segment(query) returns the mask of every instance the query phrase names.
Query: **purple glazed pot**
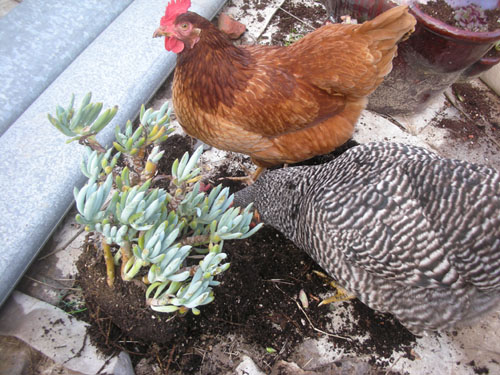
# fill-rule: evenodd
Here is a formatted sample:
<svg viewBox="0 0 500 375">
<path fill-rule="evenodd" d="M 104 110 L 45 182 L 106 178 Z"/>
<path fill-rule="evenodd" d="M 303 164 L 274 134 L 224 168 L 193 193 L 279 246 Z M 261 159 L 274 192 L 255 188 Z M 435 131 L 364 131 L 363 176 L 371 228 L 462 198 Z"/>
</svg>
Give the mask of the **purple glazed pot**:
<svg viewBox="0 0 500 375">
<path fill-rule="evenodd" d="M 407 41 L 400 43 L 398 50 L 398 55 L 393 61 L 393 69 L 376 91 L 369 98 L 368 109 L 385 114 L 412 114 L 420 112 L 426 108 L 430 100 L 439 95 L 456 81 L 469 78 L 480 74 L 500 62 L 500 53 L 488 57 L 484 57 L 500 39 L 500 28 L 492 32 L 475 32 L 465 31 L 446 24 L 426 14 L 419 9 L 418 4 L 412 4 L 410 10 L 417 20 L 416 30 Z M 325 0 L 325 5 L 335 19 L 346 13 L 361 21 L 372 18 L 397 4 L 389 0 Z"/>
</svg>

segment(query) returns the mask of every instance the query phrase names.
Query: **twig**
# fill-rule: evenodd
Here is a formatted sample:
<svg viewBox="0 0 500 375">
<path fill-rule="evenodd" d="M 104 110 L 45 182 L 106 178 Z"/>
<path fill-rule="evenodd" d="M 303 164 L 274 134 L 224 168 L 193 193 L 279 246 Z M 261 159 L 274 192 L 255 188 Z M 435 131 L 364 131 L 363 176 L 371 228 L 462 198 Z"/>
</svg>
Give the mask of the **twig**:
<svg viewBox="0 0 500 375">
<path fill-rule="evenodd" d="M 401 130 L 406 133 L 408 133 L 408 131 L 403 124 L 400 123 L 400 122 L 390 115 L 381 113 L 378 113 L 376 114 L 384 118 L 393 124 Z"/>
<path fill-rule="evenodd" d="M 279 279 L 271 279 L 267 280 L 263 280 L 267 282 L 279 283 L 289 285 L 296 285 L 293 283 L 289 282 Z"/>
<path fill-rule="evenodd" d="M 105 368 L 110 362 L 113 357 L 113 355 L 110 355 L 104 362 L 103 364 L 97 372 L 96 374 L 102 374 L 102 372 Z"/>
<path fill-rule="evenodd" d="M 272 370 L 272 368 L 270 364 L 264 360 L 262 360 L 263 363 L 268 367 L 269 367 L 270 370 Z"/>
<path fill-rule="evenodd" d="M 111 330 L 112 324 L 113 324 L 111 319 L 108 320 L 108 325 L 106 335 L 106 345 L 109 345 L 109 342 Z"/>
<path fill-rule="evenodd" d="M 59 286 L 51 285 L 49 284 L 33 278 L 29 276 L 25 275 L 24 277 L 32 281 L 46 286 L 51 288 L 56 289 L 67 290 L 80 291 L 80 289 L 79 288 L 75 288 L 69 287 Z"/>
<path fill-rule="evenodd" d="M 238 326 L 246 326 L 246 324 L 233 322 L 229 321 L 219 318 L 215 317 L 215 319 L 221 322 L 223 322 L 227 324 Z"/>
<path fill-rule="evenodd" d="M 277 8 L 279 9 L 287 14 L 292 17 L 304 24 L 313 30 L 316 30 L 316 28 L 311 25 L 303 20 L 294 15 L 281 7 Z"/>
<path fill-rule="evenodd" d="M 117 341 L 118 343 L 123 344 L 141 344 L 141 342 L 140 341 L 130 340 L 121 340 Z"/>
<path fill-rule="evenodd" d="M 78 140 L 79 144 L 88 146 L 93 150 L 95 150 L 101 153 L 105 153 L 106 149 L 96 141 L 93 137 L 98 133 L 92 132 L 91 133 L 81 136 Z"/>
<path fill-rule="evenodd" d="M 81 356 L 86 346 L 88 337 L 88 332 L 86 332 L 84 336 L 83 342 L 81 346 L 77 352 L 75 354 L 72 350 L 72 353 L 74 353 L 74 355 L 68 358 L 62 363 L 63 365 L 70 361 L 74 358 L 77 358 Z"/>
<path fill-rule="evenodd" d="M 445 96 L 450 104 L 456 109 L 470 121 L 473 122 L 473 119 L 461 108 L 458 105 L 452 97 L 452 95 L 447 89 L 444 93 Z"/>
<path fill-rule="evenodd" d="M 320 333 L 333 337 L 345 340 L 351 341 L 353 339 L 350 337 L 346 337 L 338 335 L 333 334 L 328 332 L 323 331 L 315 327 L 311 321 L 307 314 L 304 310 L 296 300 L 293 300 L 304 315 L 313 329 L 314 330 Z"/>
<path fill-rule="evenodd" d="M 310 358 L 302 367 L 304 370 L 306 368 L 313 359 L 314 358 Z"/>
<path fill-rule="evenodd" d="M 210 236 L 208 235 L 196 235 L 198 236 L 193 236 L 185 238 L 184 238 L 180 241 L 181 245 L 191 245 L 205 243 L 209 241 L 210 240 Z"/>
<path fill-rule="evenodd" d="M 173 355 L 176 348 L 176 345 L 174 344 L 170 352 L 169 357 L 165 371 L 165 375 L 168 375 L 169 369 L 170 366 L 173 360 Z"/>
<path fill-rule="evenodd" d="M 281 349 L 278 353 L 279 355 L 283 354 L 283 353 L 285 350 L 285 348 L 288 342 L 288 338 L 287 338 L 284 343 Z"/>
<path fill-rule="evenodd" d="M 494 137 L 489 134 L 486 134 L 488 138 L 489 139 L 499 148 L 500 148 L 500 144 Z"/>
<path fill-rule="evenodd" d="M 96 311 L 89 307 L 89 313 L 93 321 L 95 321 L 100 334 L 105 339 L 105 343 L 108 348 L 110 347 L 118 349 L 127 353 L 130 355 L 140 356 L 144 357 L 146 355 L 145 353 L 137 352 L 130 350 L 123 346 L 118 344 L 122 341 L 121 338 L 123 336 L 123 332 L 118 338 L 114 339 L 109 337 L 110 329 L 108 329 L 108 334 L 105 333 L 103 327 L 104 322 L 108 322 L 108 327 L 111 328 L 113 323 L 110 317 L 100 317 L 100 308 L 101 307 L 97 306 Z"/>
<path fill-rule="evenodd" d="M 387 375 L 392 372 L 392 371 L 394 367 L 402 357 L 401 354 L 388 369 L 387 367 L 386 373 L 385 371 L 385 375 Z"/>
<path fill-rule="evenodd" d="M 171 181 L 174 178 L 170 175 L 169 175 L 161 174 L 163 175 L 158 175 L 153 178 L 153 183 L 155 183 L 159 181 L 164 180 L 166 179 Z"/>
<path fill-rule="evenodd" d="M 275 284 L 273 285 L 290 299 L 294 302 L 305 316 L 312 328 L 316 331 L 329 336 L 334 337 L 341 339 L 348 340 L 353 340 L 352 338 L 348 337 L 341 336 L 326 332 L 316 328 L 310 319 L 305 311 L 295 299 L 289 296 Z"/>
<path fill-rule="evenodd" d="M 84 233 L 84 227 L 83 227 L 79 229 L 75 235 L 74 235 L 65 243 L 59 248 L 43 256 L 38 259 L 40 261 L 45 259 L 61 251 L 66 249 L 83 231 Z"/>
</svg>

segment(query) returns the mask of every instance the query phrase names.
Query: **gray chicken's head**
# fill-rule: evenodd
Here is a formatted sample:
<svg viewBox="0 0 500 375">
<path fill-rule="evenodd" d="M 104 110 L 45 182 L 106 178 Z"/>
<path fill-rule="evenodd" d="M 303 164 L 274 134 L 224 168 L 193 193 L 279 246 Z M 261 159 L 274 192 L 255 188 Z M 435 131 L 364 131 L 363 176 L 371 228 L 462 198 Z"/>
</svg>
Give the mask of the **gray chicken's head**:
<svg viewBox="0 0 500 375">
<path fill-rule="evenodd" d="M 304 196 L 307 196 L 307 186 L 306 182 L 310 179 L 301 177 L 302 172 L 311 174 L 313 167 L 294 167 L 265 172 L 259 177 L 255 183 L 235 193 L 234 206 L 246 207 L 249 203 L 253 203 L 263 222 L 282 232 L 289 238 L 293 239 L 297 223 L 300 213 L 300 203 Z"/>
</svg>

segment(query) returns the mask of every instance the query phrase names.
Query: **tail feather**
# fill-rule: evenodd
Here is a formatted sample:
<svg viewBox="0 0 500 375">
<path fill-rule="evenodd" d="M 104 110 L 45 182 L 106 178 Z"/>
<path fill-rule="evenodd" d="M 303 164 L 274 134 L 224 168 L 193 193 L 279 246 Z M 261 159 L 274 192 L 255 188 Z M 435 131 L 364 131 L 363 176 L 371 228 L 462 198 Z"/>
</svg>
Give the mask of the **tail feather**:
<svg viewBox="0 0 500 375">
<path fill-rule="evenodd" d="M 416 22 L 415 18 L 408 12 L 408 5 L 403 5 L 401 6 L 395 7 L 379 15 L 375 18 L 360 25 L 358 32 L 360 32 L 371 36 L 376 39 L 392 39 L 398 42 L 409 33 L 413 32 Z"/>
<path fill-rule="evenodd" d="M 282 50 L 288 56 L 295 56 L 291 59 L 286 59 L 292 63 L 290 70 L 294 72 L 304 80 L 330 93 L 339 93 L 356 98 L 361 98 L 372 93 L 392 69 L 392 60 L 397 52 L 397 44 L 406 35 L 414 30 L 416 20 L 408 11 L 408 6 L 400 6 L 391 9 L 381 14 L 374 19 L 358 25 L 344 25 L 338 24 L 326 25 L 307 35 L 297 42 Z M 300 64 L 295 63 L 300 60 Z"/>
<path fill-rule="evenodd" d="M 401 41 L 406 39 L 415 29 L 416 20 L 408 11 L 408 6 L 402 5 L 391 9 L 381 14 L 372 20 L 363 23 L 357 31 L 371 38 L 372 42 L 369 47 L 372 52 L 373 56 L 380 56 L 376 63 L 379 79 L 377 79 L 376 85 L 380 84 L 385 76 L 392 70 L 392 60 L 397 54 L 397 44 Z"/>
</svg>

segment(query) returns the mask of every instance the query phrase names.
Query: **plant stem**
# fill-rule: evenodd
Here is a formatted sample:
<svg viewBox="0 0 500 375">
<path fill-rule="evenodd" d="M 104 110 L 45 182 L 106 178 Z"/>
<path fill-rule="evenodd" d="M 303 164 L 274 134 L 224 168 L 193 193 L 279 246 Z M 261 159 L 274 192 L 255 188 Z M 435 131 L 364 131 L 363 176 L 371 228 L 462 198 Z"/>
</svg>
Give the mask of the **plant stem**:
<svg viewBox="0 0 500 375">
<path fill-rule="evenodd" d="M 89 146 L 93 150 L 95 150 L 100 153 L 105 153 L 106 149 L 95 139 L 95 133 L 86 136 L 82 136 L 79 141 L 80 144 Z"/>
<path fill-rule="evenodd" d="M 111 253 L 110 245 L 106 242 L 105 238 L 102 238 L 102 244 L 104 259 L 105 259 L 107 278 L 107 283 L 110 288 L 113 288 L 114 283 L 115 273 L 114 259 Z"/>
<path fill-rule="evenodd" d="M 140 175 L 138 176 L 142 175 L 142 173 L 145 167 L 145 163 L 144 161 L 146 154 L 146 149 L 145 147 L 141 147 L 136 154 L 132 156 L 132 162 L 134 166 L 135 171 Z"/>
<path fill-rule="evenodd" d="M 130 258 L 132 257 L 131 244 L 129 241 L 126 241 L 122 247 L 120 247 L 121 255 L 122 253 L 121 260 L 121 276 L 123 280 L 129 280 L 126 278 L 125 271 L 125 266 Z"/>
<path fill-rule="evenodd" d="M 200 235 L 196 236 L 193 236 L 185 238 L 184 238 L 180 241 L 181 245 L 190 245 L 201 244 L 209 242 L 210 238 L 210 236 L 208 235 Z"/>
</svg>

